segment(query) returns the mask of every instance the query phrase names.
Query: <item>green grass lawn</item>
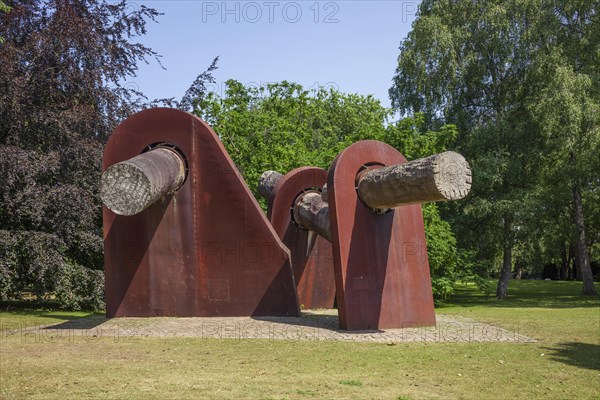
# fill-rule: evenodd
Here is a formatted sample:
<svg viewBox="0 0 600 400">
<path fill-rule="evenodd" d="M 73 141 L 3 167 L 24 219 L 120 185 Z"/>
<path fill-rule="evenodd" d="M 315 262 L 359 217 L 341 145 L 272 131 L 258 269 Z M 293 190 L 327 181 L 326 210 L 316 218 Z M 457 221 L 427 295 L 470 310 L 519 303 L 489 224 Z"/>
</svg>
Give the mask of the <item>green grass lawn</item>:
<svg viewBox="0 0 600 400">
<path fill-rule="evenodd" d="M 498 302 L 492 297 L 483 295 L 472 285 L 458 285 L 456 295 L 446 304 L 437 308 L 437 314 L 455 314 L 500 326 L 538 339 L 539 343 L 399 343 L 395 345 L 363 343 L 262 340 L 98 337 L 49 337 L 2 335 L 0 353 L 0 399 L 42 398 L 183 399 L 237 398 L 242 399 L 491 399 L 600 399 L 600 299 L 580 296 L 581 282 L 514 281 L 510 283 L 509 300 Z M 15 310 L 0 313 L 0 324 L 5 328 L 62 322 L 89 315 L 85 313 Z"/>
</svg>

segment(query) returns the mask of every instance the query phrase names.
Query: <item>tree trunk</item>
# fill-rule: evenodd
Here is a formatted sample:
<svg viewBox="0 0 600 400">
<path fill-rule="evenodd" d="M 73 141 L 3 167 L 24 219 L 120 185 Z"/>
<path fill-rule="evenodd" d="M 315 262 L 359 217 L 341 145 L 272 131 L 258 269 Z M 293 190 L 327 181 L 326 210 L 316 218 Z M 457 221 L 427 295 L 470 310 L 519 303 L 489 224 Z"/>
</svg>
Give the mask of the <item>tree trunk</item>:
<svg viewBox="0 0 600 400">
<path fill-rule="evenodd" d="M 561 253 L 561 260 L 560 279 L 562 280 L 566 280 L 568 279 L 569 267 L 569 259 L 568 255 L 567 250 L 564 246 Z"/>
<path fill-rule="evenodd" d="M 519 281 L 522 277 L 522 272 L 521 263 L 519 262 L 515 262 L 515 268 L 514 279 L 519 279 Z"/>
<path fill-rule="evenodd" d="M 598 295 L 594 285 L 593 277 L 588 255 L 585 234 L 585 227 L 583 209 L 581 194 L 579 186 L 575 184 L 573 193 L 574 201 L 574 221 L 576 229 L 576 249 L 577 255 L 576 260 L 578 275 L 583 280 L 583 295 Z"/>
<path fill-rule="evenodd" d="M 569 257 L 568 262 L 569 268 L 568 273 L 569 271 L 569 280 L 573 280 L 576 278 L 575 273 L 576 268 L 575 264 L 575 260 L 576 256 L 575 247 L 573 243 L 569 243 Z"/>
<path fill-rule="evenodd" d="M 512 267 L 512 243 L 511 236 L 512 222 L 510 216 L 505 216 L 504 221 L 504 238 L 503 261 L 503 265 L 500 274 L 496 295 L 497 299 L 506 299 L 507 295 L 508 285 L 511 277 Z"/>
</svg>

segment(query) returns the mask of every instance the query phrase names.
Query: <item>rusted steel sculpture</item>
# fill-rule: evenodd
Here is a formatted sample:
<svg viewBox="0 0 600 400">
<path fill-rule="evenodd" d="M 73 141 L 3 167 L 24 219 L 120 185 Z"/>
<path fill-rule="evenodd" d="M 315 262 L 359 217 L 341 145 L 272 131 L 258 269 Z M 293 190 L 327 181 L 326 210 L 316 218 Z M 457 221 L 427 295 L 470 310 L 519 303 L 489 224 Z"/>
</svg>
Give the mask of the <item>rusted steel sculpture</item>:
<svg viewBox="0 0 600 400">
<path fill-rule="evenodd" d="M 171 109 L 151 109 L 135 114 L 118 126 L 110 138 L 104 153 L 101 195 L 105 206 L 103 210 L 104 224 L 106 298 L 108 317 L 131 316 L 199 316 L 300 315 L 289 253 L 264 215 L 218 138 L 208 125 L 190 114 Z"/>
<path fill-rule="evenodd" d="M 290 249 L 299 302 L 303 307 L 309 309 L 333 307 L 335 295 L 335 286 L 333 258 L 330 240 L 325 234 L 328 230 L 328 215 L 326 219 L 327 229 L 317 232 L 309 227 L 299 225 L 295 217 L 290 210 L 295 210 L 294 204 L 300 198 L 314 197 L 320 199 L 320 189 L 325 183 L 327 179 L 327 171 L 323 169 L 314 167 L 303 167 L 294 170 L 284 175 L 274 171 L 267 171 L 263 173 L 259 182 L 259 193 L 268 200 L 268 217 L 277 233 L 285 245 Z"/>
<path fill-rule="evenodd" d="M 439 155 L 405 164 L 407 160 L 394 148 L 384 143 L 375 141 L 361 141 L 350 146 L 337 156 L 329 170 L 327 186 L 330 210 L 331 230 L 336 272 L 337 300 L 341 328 L 352 330 L 398 328 L 414 325 L 435 325 L 435 318 L 423 220 L 419 202 L 455 199 L 465 196 L 470 188 L 471 175 L 468 163 L 459 154 Z M 418 195 L 402 190 L 404 184 L 416 189 Z"/>
<path fill-rule="evenodd" d="M 329 171 L 327 183 L 321 191 L 298 192 L 291 205 L 291 215 L 298 226 L 317 233 L 333 243 L 334 264 L 340 322 L 340 328 L 351 330 L 398 328 L 416 325 L 435 325 L 435 318 L 423 222 L 420 204 L 424 202 L 455 200 L 466 196 L 471 187 L 471 170 L 465 159 L 459 153 L 447 152 L 409 162 L 396 150 L 387 144 L 375 141 L 363 141 L 351 145 L 336 158 Z"/>
</svg>

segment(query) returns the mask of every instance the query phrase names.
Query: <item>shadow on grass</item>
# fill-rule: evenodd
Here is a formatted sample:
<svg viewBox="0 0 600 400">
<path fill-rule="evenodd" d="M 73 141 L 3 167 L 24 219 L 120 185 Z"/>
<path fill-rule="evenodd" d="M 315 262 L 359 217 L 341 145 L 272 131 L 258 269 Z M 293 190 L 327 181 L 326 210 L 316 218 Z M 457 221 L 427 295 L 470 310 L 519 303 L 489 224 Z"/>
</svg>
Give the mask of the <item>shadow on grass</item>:
<svg viewBox="0 0 600 400">
<path fill-rule="evenodd" d="M 92 315 L 90 316 L 73 319 L 60 323 L 46 327 L 45 329 L 63 329 L 67 330 L 72 329 L 93 329 L 109 320 L 106 317 L 101 315 Z"/>
<path fill-rule="evenodd" d="M 583 368 L 600 371 L 600 345 L 594 344 L 575 342 L 558 343 L 555 347 L 544 347 L 545 350 L 549 351 L 549 357 L 555 361 L 581 368 Z"/>
</svg>

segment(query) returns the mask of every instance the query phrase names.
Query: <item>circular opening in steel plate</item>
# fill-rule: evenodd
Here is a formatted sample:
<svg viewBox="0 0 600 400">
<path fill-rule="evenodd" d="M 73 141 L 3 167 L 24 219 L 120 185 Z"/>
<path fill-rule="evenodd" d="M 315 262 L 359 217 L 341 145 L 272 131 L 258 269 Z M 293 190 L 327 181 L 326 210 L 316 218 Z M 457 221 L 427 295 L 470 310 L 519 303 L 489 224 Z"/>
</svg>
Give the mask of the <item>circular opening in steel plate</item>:
<svg viewBox="0 0 600 400">
<path fill-rule="evenodd" d="M 358 184 L 362 173 L 366 172 L 366 171 L 380 168 L 386 166 L 379 162 L 369 162 L 362 165 L 358 170 L 356 174 L 355 182 L 355 186 L 354 188 L 356 192 L 357 197 L 362 205 L 368 209 L 375 214 L 380 215 L 384 215 L 389 213 L 394 210 L 390 208 L 381 209 L 373 208 L 364 203 L 360 196 L 358 192 Z"/>
<path fill-rule="evenodd" d="M 304 189 L 299 193 L 295 196 L 290 207 L 290 210 L 291 220 L 294 225 L 300 229 L 308 231 L 309 230 L 305 228 L 296 222 L 294 215 L 294 209 L 295 205 L 300 197 L 305 194 L 309 192 L 316 192 L 320 193 L 322 192 L 322 188 L 309 187 Z"/>
<path fill-rule="evenodd" d="M 184 152 L 178 147 L 174 144 L 166 142 L 156 142 L 145 147 L 140 153 L 144 153 L 158 148 L 164 148 L 169 149 L 176 152 L 180 157 L 183 161 L 185 170 L 184 179 L 179 188 L 183 187 L 183 186 L 187 180 L 189 173 L 189 166 L 187 158 Z"/>
</svg>

